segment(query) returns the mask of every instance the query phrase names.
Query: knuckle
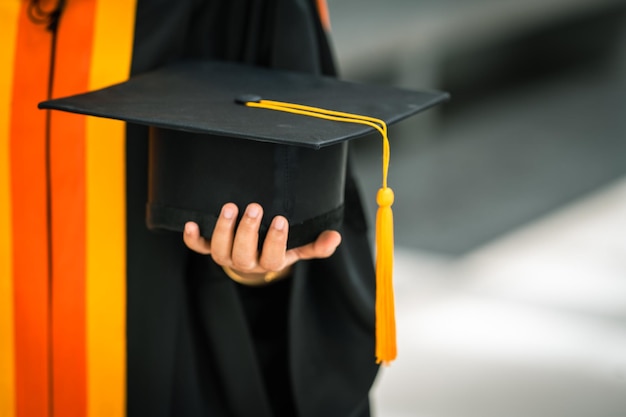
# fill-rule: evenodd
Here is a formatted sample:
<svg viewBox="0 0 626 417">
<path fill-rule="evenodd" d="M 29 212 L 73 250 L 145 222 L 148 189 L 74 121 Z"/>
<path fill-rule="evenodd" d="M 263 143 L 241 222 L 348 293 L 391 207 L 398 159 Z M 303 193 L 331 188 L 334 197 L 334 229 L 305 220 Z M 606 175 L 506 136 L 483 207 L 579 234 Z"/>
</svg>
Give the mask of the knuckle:
<svg viewBox="0 0 626 417">
<path fill-rule="evenodd" d="M 243 272 L 248 272 L 252 270 L 255 266 L 256 264 L 257 263 L 252 260 L 235 256 L 234 256 L 232 260 L 233 269 L 234 268 Z"/>
<path fill-rule="evenodd" d="M 282 264 L 282 260 L 275 258 L 270 258 L 268 259 L 262 259 L 260 263 L 261 268 L 262 268 L 267 271 L 276 272 L 280 271 L 282 268 L 281 269 Z"/>
<path fill-rule="evenodd" d="M 214 251 L 210 254 L 214 262 L 222 266 L 228 265 L 229 261 L 227 257 L 220 253 L 217 253 Z"/>
</svg>

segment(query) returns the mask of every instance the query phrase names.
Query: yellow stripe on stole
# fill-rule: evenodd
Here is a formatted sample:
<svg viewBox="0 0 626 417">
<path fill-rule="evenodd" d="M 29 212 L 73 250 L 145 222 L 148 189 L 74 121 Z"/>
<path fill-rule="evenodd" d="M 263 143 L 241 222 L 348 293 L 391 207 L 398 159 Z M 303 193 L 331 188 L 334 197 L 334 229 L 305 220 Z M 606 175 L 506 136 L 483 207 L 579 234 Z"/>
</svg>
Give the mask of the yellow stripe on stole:
<svg viewBox="0 0 626 417">
<path fill-rule="evenodd" d="M 0 102 L 0 416 L 13 417 L 16 412 L 15 397 L 14 334 L 12 252 L 12 231 L 10 193 L 10 150 L 9 146 L 12 84 L 14 67 L 13 63 L 15 50 L 20 2 L 16 1 L 3 1 L 0 7 L 0 36 L 3 45 L 0 49 Z"/>
<path fill-rule="evenodd" d="M 87 233 L 86 289 L 87 305 L 87 384 L 88 417 L 120 417 L 125 415 L 126 393 L 126 238 L 125 212 L 126 208 L 125 189 L 125 124 L 121 122 L 89 117 L 87 121 L 87 140 L 86 149 L 87 171 Z M 95 89 L 126 80 L 130 74 L 136 7 L 136 0 L 99 0 L 97 5 L 90 84 L 89 90 Z"/>
</svg>

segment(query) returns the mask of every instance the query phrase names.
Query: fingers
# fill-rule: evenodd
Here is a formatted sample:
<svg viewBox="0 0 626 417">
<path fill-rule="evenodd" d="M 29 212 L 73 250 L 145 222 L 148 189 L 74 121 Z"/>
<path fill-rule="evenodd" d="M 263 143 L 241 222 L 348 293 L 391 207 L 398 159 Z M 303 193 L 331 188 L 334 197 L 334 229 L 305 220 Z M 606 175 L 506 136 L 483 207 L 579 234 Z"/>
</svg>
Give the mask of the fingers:
<svg viewBox="0 0 626 417">
<path fill-rule="evenodd" d="M 200 234 L 199 226 L 193 222 L 186 222 L 183 235 L 183 239 L 186 245 L 191 249 L 199 253 L 204 254 L 209 254 L 211 251 L 211 246 L 209 242 L 204 238 Z"/>
<path fill-rule="evenodd" d="M 292 249 L 285 253 L 286 264 L 292 264 L 300 260 L 315 259 L 321 259 L 330 257 L 335 251 L 341 242 L 341 235 L 336 231 L 328 230 L 321 233 L 315 241 L 309 244 Z"/>
<path fill-rule="evenodd" d="M 252 271 L 257 266 L 258 260 L 258 233 L 263 213 L 262 207 L 259 204 L 253 203 L 248 205 L 244 214 L 237 228 L 232 247 L 231 260 L 233 268 L 243 272 Z"/>
<path fill-rule="evenodd" d="M 219 264 L 227 266 L 231 264 L 231 257 L 238 212 L 238 207 L 232 203 L 228 203 L 223 206 L 215 225 L 211 240 L 211 246 L 212 250 L 211 255 L 214 261 Z"/>
<path fill-rule="evenodd" d="M 204 239 L 200 234 L 198 225 L 192 222 L 187 222 L 183 236 L 184 241 L 189 248 L 201 254 L 210 254 L 215 262 L 222 266 L 226 266 L 245 273 L 260 273 L 283 270 L 301 260 L 326 258 L 332 255 L 341 242 L 341 235 L 335 231 L 325 231 L 312 243 L 286 251 L 289 228 L 287 219 L 282 216 L 276 216 L 271 223 L 260 254 L 258 250 L 259 229 L 263 215 L 263 209 L 259 204 L 253 203 L 248 206 L 237 226 L 238 207 L 232 203 L 227 203 L 223 207 L 215 226 L 211 240 Z"/>
<path fill-rule="evenodd" d="M 259 266 L 265 270 L 274 272 L 282 270 L 286 265 L 285 259 L 288 233 L 288 223 L 286 218 L 282 216 L 276 216 L 273 220 L 269 228 L 264 242 L 261 256 L 259 262 Z"/>
</svg>

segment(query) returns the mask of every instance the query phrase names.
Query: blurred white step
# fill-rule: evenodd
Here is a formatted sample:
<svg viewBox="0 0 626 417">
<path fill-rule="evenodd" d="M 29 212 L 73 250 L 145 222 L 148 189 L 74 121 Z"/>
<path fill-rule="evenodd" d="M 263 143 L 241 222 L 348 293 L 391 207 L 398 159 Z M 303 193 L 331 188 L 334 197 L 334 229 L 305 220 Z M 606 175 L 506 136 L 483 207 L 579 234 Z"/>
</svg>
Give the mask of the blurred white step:
<svg viewBox="0 0 626 417">
<path fill-rule="evenodd" d="M 626 413 L 626 246 L 626 180 L 621 180 L 585 199 L 507 236 L 461 259 L 444 259 L 400 249 L 396 253 L 396 290 L 398 317 L 399 359 L 382 372 L 373 393 L 374 415 L 382 417 L 623 417 Z"/>
</svg>

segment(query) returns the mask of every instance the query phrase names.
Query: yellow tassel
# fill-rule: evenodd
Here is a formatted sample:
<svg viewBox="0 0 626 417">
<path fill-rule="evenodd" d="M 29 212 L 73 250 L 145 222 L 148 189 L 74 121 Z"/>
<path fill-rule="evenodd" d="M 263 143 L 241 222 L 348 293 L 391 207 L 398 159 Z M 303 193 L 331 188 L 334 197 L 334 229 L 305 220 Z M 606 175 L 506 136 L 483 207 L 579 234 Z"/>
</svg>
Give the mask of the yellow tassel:
<svg viewBox="0 0 626 417">
<path fill-rule="evenodd" d="M 394 194 L 391 188 L 384 187 L 378 190 L 377 197 L 378 208 L 376 222 L 376 303 L 375 307 L 376 315 L 376 362 L 387 365 L 397 357 L 394 297 L 392 277 L 393 271 L 393 254 L 394 248 L 393 225 L 393 215 L 391 207 L 394 200 Z"/>
<path fill-rule="evenodd" d="M 298 104 L 267 100 L 244 102 L 248 106 L 286 112 L 334 121 L 360 124 L 372 127 L 381 134 L 383 141 L 382 176 L 382 186 L 377 195 L 377 201 L 379 206 L 376 223 L 376 244 L 377 248 L 376 263 L 376 345 L 375 350 L 376 362 L 387 365 L 397 357 L 394 297 L 392 278 L 394 242 L 393 231 L 393 216 L 391 208 L 394 200 L 393 191 L 387 187 L 387 182 L 390 154 L 386 123 L 382 120 L 367 116 L 341 112 Z"/>
</svg>

